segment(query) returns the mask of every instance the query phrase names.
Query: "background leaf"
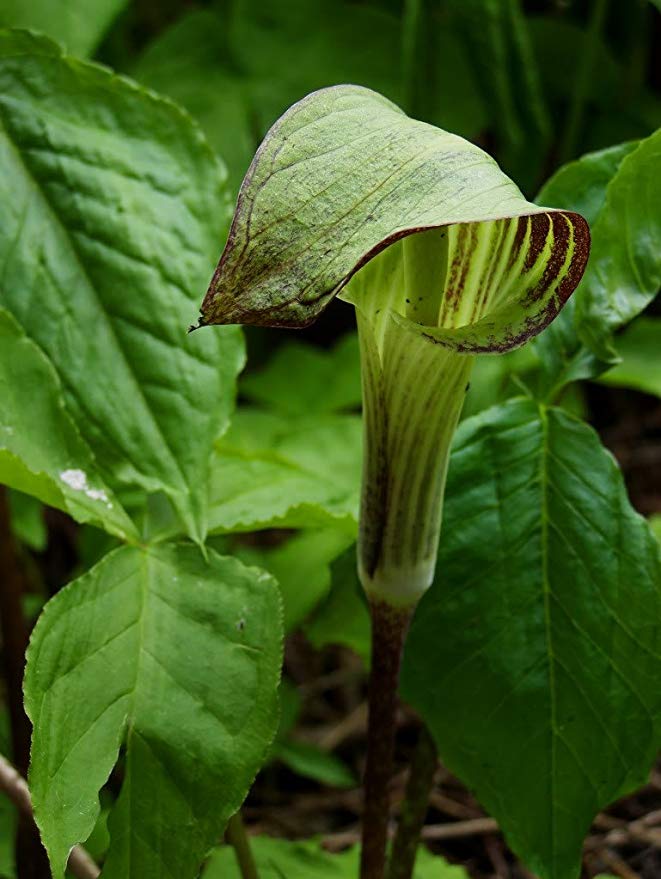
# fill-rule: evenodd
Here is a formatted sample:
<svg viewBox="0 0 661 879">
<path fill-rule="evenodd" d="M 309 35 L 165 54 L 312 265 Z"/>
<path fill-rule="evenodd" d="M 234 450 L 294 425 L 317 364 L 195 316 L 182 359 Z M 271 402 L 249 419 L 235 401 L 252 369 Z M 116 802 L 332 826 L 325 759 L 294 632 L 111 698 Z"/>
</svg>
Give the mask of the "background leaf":
<svg viewBox="0 0 661 879">
<path fill-rule="evenodd" d="M 355 788 L 358 783 L 355 776 L 341 759 L 334 755 L 323 750 L 319 746 L 309 743 L 290 739 L 275 745 L 273 752 L 273 756 L 287 765 L 292 771 L 301 776 L 331 787 L 340 788 Z"/>
<path fill-rule="evenodd" d="M 47 606 L 32 635 L 25 682 L 26 707 L 34 727 L 30 781 L 36 815 L 56 879 L 61 879 L 70 846 L 88 837 L 99 813 L 98 793 L 117 760 L 121 743 L 125 742 L 126 758 L 121 794 L 109 817 L 111 844 L 102 876 L 112 879 L 193 879 L 204 855 L 242 801 L 277 728 L 277 690 L 281 658 L 281 615 L 275 583 L 265 574 L 207 550 L 207 560 L 192 546 L 163 545 L 149 549 L 123 548 L 111 552 L 94 569 L 59 593 Z"/>
<path fill-rule="evenodd" d="M 659 746 L 661 647 L 661 558 L 658 544 L 645 521 L 630 508 L 620 472 L 591 429 L 559 409 L 547 409 L 527 400 L 514 400 L 465 422 L 459 429 L 450 466 L 436 581 L 416 612 L 405 656 L 402 693 L 429 723 L 444 762 L 475 790 L 483 805 L 498 819 L 512 848 L 544 879 L 575 879 L 579 871 L 582 841 L 596 812 L 644 781 Z"/>
<path fill-rule="evenodd" d="M 359 850 L 354 848 L 340 854 L 333 855 L 326 853 L 316 841 L 295 842 L 258 836 L 251 841 L 261 879 L 336 879 L 355 879 L 359 866 Z M 441 858 L 432 856 L 427 850 L 420 849 L 413 879 L 467 879 L 467 873 L 462 867 L 452 866 Z M 203 874 L 203 879 L 241 879 L 232 849 L 223 846 L 214 852 Z"/>
<path fill-rule="evenodd" d="M 341 416 L 293 417 L 246 408 L 237 412 L 229 432 L 217 443 L 210 481 L 209 521 L 211 532 L 247 531 L 273 527 L 317 527 L 331 524 L 343 527 L 355 535 L 358 512 L 360 481 L 362 428 L 359 416 Z"/>
<path fill-rule="evenodd" d="M 206 530 L 206 486 L 210 445 L 227 420 L 233 403 L 235 376 L 243 361 L 240 331 L 235 328 L 216 336 L 186 338 L 185 331 L 208 279 L 214 255 L 228 227 L 224 171 L 190 120 L 172 105 L 97 66 L 61 57 L 53 43 L 21 32 L 0 34 L 0 148 L 3 171 L 0 184 L 0 260 L 4 266 L 0 302 L 50 358 L 61 380 L 68 409 L 86 440 L 93 446 L 101 472 L 113 488 L 128 484 L 168 494 L 191 536 L 201 540 Z"/>
<path fill-rule="evenodd" d="M 237 63 L 251 83 L 253 100 L 257 115 L 259 139 L 287 108 L 313 90 L 340 83 L 367 83 L 380 92 L 395 99 L 399 97 L 399 71 L 392 61 L 398 54 L 399 35 L 397 18 L 378 7 L 336 0 L 319 0 L 312 6 L 305 0 L 290 0 L 285 4 L 275 0 L 265 0 L 257 5 L 249 0 L 235 0 L 231 21 L 230 40 Z M 296 47 L 295 63 L 290 55 L 292 46 Z M 272 75 L 278 69 L 278 78 Z"/>
<path fill-rule="evenodd" d="M 44 507 L 35 497 L 16 491 L 8 491 L 7 496 L 10 514 L 12 533 L 23 543 L 33 551 L 40 552 L 46 548 L 48 537 L 44 516 Z"/>
<path fill-rule="evenodd" d="M 541 87 L 537 65 L 520 0 L 450 0 L 449 6 L 467 43 L 478 80 L 487 103 L 494 108 L 493 119 L 497 135 L 501 140 L 502 164 L 510 173 L 516 167 L 519 184 L 524 188 L 534 185 L 538 172 L 541 148 L 549 133 L 550 124 Z"/>
<path fill-rule="evenodd" d="M 542 204 L 576 210 L 584 216 L 590 225 L 594 239 L 596 222 L 605 203 L 608 186 L 615 177 L 624 159 L 638 148 L 638 142 L 629 142 L 586 155 L 561 167 L 545 184 L 537 197 Z M 533 341 L 533 346 L 541 364 L 541 379 L 538 390 L 541 396 L 553 400 L 561 388 L 568 383 L 598 375 L 608 367 L 586 347 L 579 335 L 577 323 L 576 304 L 584 294 L 586 275 L 557 319 Z M 589 259 L 585 275 L 592 272 L 592 263 Z"/>
<path fill-rule="evenodd" d="M 642 311 L 656 295 L 661 284 L 661 176 L 658 172 L 661 161 L 661 129 L 641 142 L 636 149 L 624 157 L 615 176 L 607 188 L 605 203 L 594 225 L 590 269 L 585 278 L 577 305 L 577 318 L 580 336 L 596 355 L 606 360 L 611 352 L 610 335 Z"/>
<path fill-rule="evenodd" d="M 296 415 L 326 414 L 351 409 L 359 409 L 361 402 L 360 357 L 357 334 L 349 333 L 336 342 L 330 351 L 320 350 L 308 344 L 290 342 L 277 349 L 267 366 L 258 371 L 249 373 L 242 378 L 240 385 L 242 394 L 254 402 L 285 414 Z"/>
<path fill-rule="evenodd" d="M 0 27 L 28 28 L 43 32 L 64 45 L 71 54 L 84 57 L 92 53 L 113 21 L 128 4 L 128 0 L 60 0 L 56 2 L 49 0 L 0 0 Z"/>
<path fill-rule="evenodd" d="M 43 502 L 66 511 L 79 521 L 96 524 L 121 537 L 135 537 L 135 528 L 100 473 L 92 453 L 66 411 L 58 377 L 47 357 L 25 334 L 12 317 L 0 307 L 0 482 L 37 498 Z"/>
<path fill-rule="evenodd" d="M 279 545 L 270 548 L 263 546 L 236 546 L 235 553 L 244 563 L 259 566 L 272 574 L 278 583 L 283 601 L 285 632 L 293 632 L 327 594 L 331 584 L 330 563 L 340 555 L 355 539 L 353 531 L 345 528 L 327 527 L 322 529 L 307 529 L 296 533 Z"/>
<path fill-rule="evenodd" d="M 355 544 L 335 560 L 330 566 L 331 586 L 329 594 L 307 621 L 304 627 L 305 635 L 318 650 L 329 644 L 340 644 L 353 650 L 369 665 L 371 645 L 371 626 L 366 597 L 358 578 L 357 569 L 356 549 Z"/>
<path fill-rule="evenodd" d="M 600 377 L 600 381 L 607 385 L 630 388 L 661 397 L 661 363 L 658 355 L 661 350 L 661 320 L 657 318 L 649 318 L 642 316 L 634 321 L 624 332 L 616 337 L 615 343 L 621 362 Z"/>
<path fill-rule="evenodd" d="M 197 10 L 183 16 L 150 44 L 130 71 L 136 79 L 153 89 L 174 99 L 188 110 L 201 125 L 210 142 L 227 165 L 229 172 L 229 183 L 233 193 L 237 191 L 251 161 L 258 137 L 251 97 L 250 82 L 238 68 L 230 47 L 226 21 L 211 10 Z"/>
</svg>

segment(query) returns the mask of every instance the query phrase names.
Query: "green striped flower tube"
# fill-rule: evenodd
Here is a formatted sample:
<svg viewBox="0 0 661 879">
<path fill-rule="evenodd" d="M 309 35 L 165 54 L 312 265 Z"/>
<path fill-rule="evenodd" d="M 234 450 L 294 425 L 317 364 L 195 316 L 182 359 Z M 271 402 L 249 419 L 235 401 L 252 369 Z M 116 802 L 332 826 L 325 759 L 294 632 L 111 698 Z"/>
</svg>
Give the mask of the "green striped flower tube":
<svg viewBox="0 0 661 879">
<path fill-rule="evenodd" d="M 508 352 L 543 330 L 555 318 L 582 277 L 589 251 L 589 227 L 577 213 L 540 207 L 527 201 L 489 155 L 464 139 L 412 119 L 380 95 L 358 86 L 338 86 L 313 93 L 287 111 L 267 134 L 242 184 L 227 244 L 202 306 L 200 324 L 236 323 L 302 328 L 314 320 L 336 295 L 355 306 L 361 344 L 365 434 L 359 553 L 360 578 L 370 599 L 400 608 L 412 607 L 432 582 L 440 531 L 443 494 L 451 441 L 461 410 L 475 356 Z"/>
</svg>

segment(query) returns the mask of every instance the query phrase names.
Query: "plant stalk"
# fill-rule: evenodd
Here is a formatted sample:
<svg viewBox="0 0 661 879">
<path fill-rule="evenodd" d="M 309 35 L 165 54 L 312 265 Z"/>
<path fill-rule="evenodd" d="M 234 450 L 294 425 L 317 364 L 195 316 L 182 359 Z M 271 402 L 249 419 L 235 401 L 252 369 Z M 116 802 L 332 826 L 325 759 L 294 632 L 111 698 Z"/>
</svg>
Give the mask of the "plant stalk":
<svg viewBox="0 0 661 879">
<path fill-rule="evenodd" d="M 420 837 L 428 808 L 429 799 L 438 762 L 438 758 L 436 745 L 427 727 L 422 724 L 413 757 L 397 830 L 393 844 L 391 859 L 389 866 L 388 879 L 412 879 Z"/>
<path fill-rule="evenodd" d="M 242 879 L 259 879 L 259 875 L 256 863 L 253 856 L 250 844 L 240 812 L 238 812 L 229 820 L 226 832 L 226 840 L 233 847 L 239 869 Z"/>
<path fill-rule="evenodd" d="M 398 608 L 384 602 L 372 600 L 370 604 L 372 624 L 372 649 L 368 699 L 369 707 L 367 758 L 364 781 L 364 803 L 360 879 L 384 879 L 390 807 L 390 794 L 389 787 L 392 775 L 396 726 L 397 692 L 403 647 L 413 611 L 412 607 Z"/>
</svg>

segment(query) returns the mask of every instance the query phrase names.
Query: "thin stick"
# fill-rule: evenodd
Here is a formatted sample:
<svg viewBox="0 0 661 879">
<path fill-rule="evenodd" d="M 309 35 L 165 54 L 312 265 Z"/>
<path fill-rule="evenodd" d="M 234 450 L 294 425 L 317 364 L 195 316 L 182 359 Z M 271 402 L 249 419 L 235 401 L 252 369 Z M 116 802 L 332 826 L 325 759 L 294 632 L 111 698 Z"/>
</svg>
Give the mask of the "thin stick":
<svg viewBox="0 0 661 879">
<path fill-rule="evenodd" d="M 488 833 L 500 833 L 499 827 L 496 820 L 486 817 L 437 825 L 429 825 L 423 828 L 421 835 L 424 840 L 433 840 L 452 839 Z"/>
<path fill-rule="evenodd" d="M 403 646 L 412 613 L 410 609 L 398 609 L 381 602 L 371 602 L 372 631 L 372 652 L 369 688 L 369 707 L 367 755 L 364 783 L 365 804 L 363 818 L 361 861 L 361 879 L 384 879 L 390 805 L 389 785 L 393 768 L 398 684 Z"/>
<path fill-rule="evenodd" d="M 252 852 L 240 812 L 237 812 L 229 821 L 226 831 L 226 838 L 228 843 L 233 847 L 241 875 L 242 879 L 259 879 L 259 873 Z"/>
<path fill-rule="evenodd" d="M 0 789 L 13 803 L 22 815 L 34 821 L 30 794 L 26 781 L 6 759 L 0 754 Z M 68 868 L 77 879 L 96 879 L 100 874 L 100 870 L 82 846 L 75 846 L 70 853 L 68 864 Z"/>
<path fill-rule="evenodd" d="M 483 817 L 463 821 L 451 822 L 438 825 L 427 825 L 422 829 L 421 838 L 426 841 L 434 841 L 467 837 L 489 833 L 499 833 L 499 826 L 495 820 L 487 817 Z M 324 848 L 330 851 L 338 851 L 355 844 L 359 839 L 359 832 L 354 829 L 330 834 L 324 837 Z"/>
<path fill-rule="evenodd" d="M 430 795 L 438 762 L 437 749 L 433 738 L 424 724 L 420 729 L 417 745 L 413 757 L 398 826 L 393 845 L 388 875 L 389 879 L 412 879 L 421 833 L 428 808 Z"/>
</svg>

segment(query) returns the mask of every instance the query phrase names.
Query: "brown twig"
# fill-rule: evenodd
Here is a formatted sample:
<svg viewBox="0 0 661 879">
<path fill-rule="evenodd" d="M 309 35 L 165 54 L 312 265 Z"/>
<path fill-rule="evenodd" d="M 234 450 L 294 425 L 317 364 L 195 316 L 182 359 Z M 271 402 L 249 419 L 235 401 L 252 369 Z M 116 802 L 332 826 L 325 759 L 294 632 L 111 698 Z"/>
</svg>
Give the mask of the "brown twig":
<svg viewBox="0 0 661 879">
<path fill-rule="evenodd" d="M 6 759 L 0 755 L 0 788 L 17 808 L 20 814 L 32 821 L 34 821 L 30 794 L 26 781 Z M 96 879 L 100 874 L 100 870 L 82 846 L 75 846 L 70 853 L 68 864 L 68 869 L 78 879 Z"/>
<path fill-rule="evenodd" d="M 639 874 L 632 869 L 615 853 L 607 849 L 599 853 L 601 857 L 605 862 L 607 867 L 622 879 L 640 879 Z"/>
<path fill-rule="evenodd" d="M 444 793 L 437 791 L 432 791 L 429 799 L 430 805 L 439 811 L 454 818 L 461 819 L 468 819 L 482 817 L 480 810 L 474 807 L 458 801 Z"/>
<path fill-rule="evenodd" d="M 354 736 L 364 731 L 367 725 L 368 709 L 366 703 L 361 703 L 341 721 L 332 727 L 321 736 L 318 740 L 319 747 L 327 751 L 334 751 L 338 746 Z"/>
<path fill-rule="evenodd" d="M 429 825 L 423 828 L 421 835 L 422 839 L 428 841 L 458 838 L 489 833 L 499 833 L 500 829 L 495 819 L 484 817 L 444 824 L 436 825 Z"/>
<path fill-rule="evenodd" d="M 478 818 L 469 820 L 437 825 L 426 825 L 421 832 L 421 840 L 426 841 L 433 841 L 466 837 L 488 833 L 499 833 L 500 829 L 496 821 L 490 818 Z M 338 851 L 358 843 L 359 835 L 357 828 L 326 835 L 323 841 L 324 848 L 330 851 Z M 391 839 L 394 834 L 394 828 L 388 834 Z"/>
</svg>

